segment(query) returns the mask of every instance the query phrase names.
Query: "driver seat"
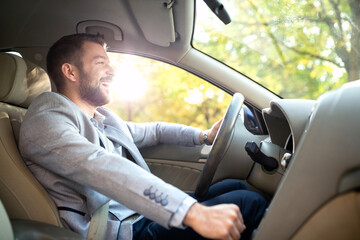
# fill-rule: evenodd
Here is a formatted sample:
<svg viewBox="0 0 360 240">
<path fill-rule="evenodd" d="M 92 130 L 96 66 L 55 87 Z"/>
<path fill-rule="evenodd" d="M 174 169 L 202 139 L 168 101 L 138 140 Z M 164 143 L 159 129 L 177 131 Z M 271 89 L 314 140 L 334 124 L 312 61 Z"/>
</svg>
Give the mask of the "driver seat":
<svg viewBox="0 0 360 240">
<path fill-rule="evenodd" d="M 24 163 L 20 155 L 18 148 L 18 142 L 20 127 L 27 109 L 33 99 L 45 91 L 50 91 L 51 87 L 50 81 L 46 73 L 43 69 L 20 57 L 12 54 L 0 53 L 0 199 L 4 205 L 10 219 L 23 219 L 36 221 L 62 227 L 56 206 L 46 191 L 35 178 Z"/>
</svg>

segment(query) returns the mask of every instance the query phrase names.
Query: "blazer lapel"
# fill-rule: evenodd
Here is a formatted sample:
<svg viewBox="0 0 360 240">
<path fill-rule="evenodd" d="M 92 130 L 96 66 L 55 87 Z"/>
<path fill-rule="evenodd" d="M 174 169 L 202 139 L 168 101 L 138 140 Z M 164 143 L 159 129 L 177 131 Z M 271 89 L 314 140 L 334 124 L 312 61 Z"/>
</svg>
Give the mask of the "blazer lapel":
<svg viewBox="0 0 360 240">
<path fill-rule="evenodd" d="M 148 171 L 150 171 L 145 161 L 141 155 L 138 149 L 135 145 L 126 134 L 120 129 L 107 125 L 105 129 L 105 133 L 108 138 L 116 145 L 117 144 L 127 149 L 137 164 Z"/>
</svg>

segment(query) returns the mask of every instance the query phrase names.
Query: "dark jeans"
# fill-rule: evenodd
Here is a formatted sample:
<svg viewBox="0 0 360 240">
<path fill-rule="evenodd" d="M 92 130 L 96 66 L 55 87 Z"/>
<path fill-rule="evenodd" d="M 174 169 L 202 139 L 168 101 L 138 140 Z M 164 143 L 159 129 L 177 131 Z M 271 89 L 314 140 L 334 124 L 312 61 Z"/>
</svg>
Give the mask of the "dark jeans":
<svg viewBox="0 0 360 240">
<path fill-rule="evenodd" d="M 203 199 L 196 199 L 203 204 L 209 206 L 225 203 L 231 203 L 235 204 L 239 207 L 242 214 L 246 229 L 241 235 L 241 239 L 250 239 L 253 231 L 259 224 L 268 205 L 267 201 L 262 196 L 257 193 L 247 190 L 246 186 L 242 182 L 235 180 L 227 180 L 211 186 L 207 194 Z M 133 225 L 134 240 L 176 240 L 205 239 L 190 228 L 183 229 L 173 228 L 167 229 L 148 219 L 144 218 Z M 194 197 L 192 193 L 190 195 Z"/>
</svg>

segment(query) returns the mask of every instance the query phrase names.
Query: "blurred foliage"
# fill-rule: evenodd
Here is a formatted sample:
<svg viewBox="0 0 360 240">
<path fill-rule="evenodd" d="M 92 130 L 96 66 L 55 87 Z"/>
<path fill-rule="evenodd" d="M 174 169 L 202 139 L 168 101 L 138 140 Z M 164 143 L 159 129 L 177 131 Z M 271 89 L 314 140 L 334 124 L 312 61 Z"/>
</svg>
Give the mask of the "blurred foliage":
<svg viewBox="0 0 360 240">
<path fill-rule="evenodd" d="M 137 122 L 148 122 L 161 121 L 185 124 L 203 129 L 208 129 L 223 116 L 231 100 L 230 95 L 207 82 L 181 69 L 165 63 L 141 57 L 122 54 L 109 53 L 111 61 L 116 64 L 114 67 L 118 73 L 113 88 L 113 102 L 107 106 L 125 120 Z"/>
<path fill-rule="evenodd" d="M 197 22 L 193 41 L 194 47 L 224 62 L 283 97 L 288 98 L 302 98 L 315 99 L 324 92 L 337 88 L 346 82 L 359 79 L 360 69 L 360 35 L 359 31 L 360 21 L 360 0 L 272 0 L 224 0 L 223 3 L 232 18 L 232 23 L 225 26 L 215 17 L 202 1 L 197 1 Z"/>
</svg>

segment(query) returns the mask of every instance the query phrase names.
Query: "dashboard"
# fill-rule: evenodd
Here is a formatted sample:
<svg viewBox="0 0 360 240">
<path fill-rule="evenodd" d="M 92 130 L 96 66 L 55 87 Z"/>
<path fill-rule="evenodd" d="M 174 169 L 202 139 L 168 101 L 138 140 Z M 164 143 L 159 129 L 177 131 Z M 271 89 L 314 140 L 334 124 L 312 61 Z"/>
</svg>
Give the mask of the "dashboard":
<svg viewBox="0 0 360 240">
<path fill-rule="evenodd" d="M 271 140 L 272 143 L 291 151 L 293 153 L 295 153 L 296 148 L 304 131 L 312 111 L 317 101 L 312 100 L 294 99 L 281 99 L 272 101 L 269 108 L 263 109 L 263 116 L 268 129 Z"/>
<path fill-rule="evenodd" d="M 280 99 L 272 101 L 269 108 L 263 109 L 263 117 L 269 133 L 269 136 L 258 143 L 261 153 L 274 162 L 276 167 L 272 169 L 267 169 L 265 164 L 259 163 L 255 164 L 247 180 L 252 185 L 268 194 L 273 195 L 276 191 L 281 180 L 288 166 L 290 165 L 292 157 L 295 152 L 305 128 L 316 102 L 312 100 L 290 99 Z"/>
<path fill-rule="evenodd" d="M 280 167 L 272 173 L 265 173 L 261 168 L 255 166 L 250 174 L 249 179 L 259 188 L 268 192 L 275 191 L 267 213 L 260 226 L 255 239 L 291 239 L 301 225 L 313 216 L 317 214 L 319 210 L 338 196 L 343 196 L 351 191 L 359 189 L 360 163 L 359 159 L 360 151 L 359 139 L 360 133 L 359 123 L 360 119 L 360 81 L 354 81 L 321 96 L 316 101 L 291 99 L 271 101 L 270 107 L 263 110 L 263 114 L 269 133 L 269 138 L 267 142 L 271 149 L 279 149 L 280 155 L 277 160 L 281 163 L 284 154 L 281 158 L 282 150 L 287 154 L 291 154 L 291 159 L 284 167 Z M 272 153 L 264 148 L 265 154 Z M 277 183 L 272 185 L 268 181 L 274 181 Z M 282 229 L 282 231 L 274 231 L 274 229 Z M 327 221 L 326 217 L 320 221 Z"/>
</svg>

